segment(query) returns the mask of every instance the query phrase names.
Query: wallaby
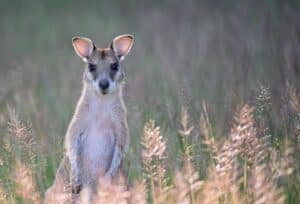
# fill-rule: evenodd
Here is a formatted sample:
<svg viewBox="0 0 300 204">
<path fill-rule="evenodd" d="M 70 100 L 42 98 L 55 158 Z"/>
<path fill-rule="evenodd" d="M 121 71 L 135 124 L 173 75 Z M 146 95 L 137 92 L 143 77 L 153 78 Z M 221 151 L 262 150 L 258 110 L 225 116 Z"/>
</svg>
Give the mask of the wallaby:
<svg viewBox="0 0 300 204">
<path fill-rule="evenodd" d="M 78 56 L 85 62 L 85 69 L 83 79 L 83 89 L 76 110 L 68 128 L 65 138 L 65 157 L 57 171 L 56 177 L 54 183 L 47 191 L 45 195 L 45 203 L 66 203 L 71 195 L 79 194 L 81 188 L 88 188 L 92 192 L 97 192 L 99 178 L 106 182 L 110 183 L 117 175 L 127 150 L 129 141 L 128 132 L 128 127 L 126 117 L 126 108 L 123 99 L 124 70 L 121 63 L 132 47 L 133 39 L 133 35 L 121 35 L 114 38 L 110 46 L 106 48 L 97 48 L 90 39 L 82 37 L 74 37 L 72 40 L 73 47 Z"/>
</svg>

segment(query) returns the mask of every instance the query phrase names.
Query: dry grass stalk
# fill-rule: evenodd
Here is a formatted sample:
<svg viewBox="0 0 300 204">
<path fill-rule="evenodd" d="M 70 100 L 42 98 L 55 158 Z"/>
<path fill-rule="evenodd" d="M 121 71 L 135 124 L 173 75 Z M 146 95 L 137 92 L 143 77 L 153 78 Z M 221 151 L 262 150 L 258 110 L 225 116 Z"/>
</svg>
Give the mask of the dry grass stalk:
<svg viewBox="0 0 300 204">
<path fill-rule="evenodd" d="M 115 184 L 110 185 L 103 183 L 105 182 L 100 182 L 99 185 L 98 192 L 97 190 L 97 195 L 92 199 L 92 203 L 95 204 L 104 204 L 108 203 L 117 204 L 127 204 L 130 197 L 130 192 L 127 190 L 125 185 L 117 184 L 113 185 Z M 83 200 L 84 201 L 80 203 L 88 203 L 88 195 L 87 198 Z M 86 192 L 87 194 L 90 192 Z M 81 193 L 84 194 L 85 192 Z"/>
<path fill-rule="evenodd" d="M 269 163 L 268 161 L 268 166 L 272 175 L 273 175 L 273 179 L 278 179 L 278 178 L 283 176 L 284 174 L 284 172 L 282 166 L 282 162 L 280 156 L 281 156 L 279 151 L 273 148 L 272 148 L 270 152 Z"/>
<path fill-rule="evenodd" d="M 289 96 L 289 100 L 290 104 L 293 109 L 297 114 L 300 118 L 300 96 L 297 92 L 296 88 L 295 88 L 289 84 L 287 84 L 287 88 Z"/>
<path fill-rule="evenodd" d="M 300 120 L 299 118 L 298 125 L 297 123 L 295 130 L 296 128 L 296 133 L 297 145 L 297 149 L 300 150 Z"/>
<path fill-rule="evenodd" d="M 252 173 L 248 170 L 254 168 L 258 165 L 265 161 L 267 156 L 267 152 L 265 144 L 263 140 L 258 137 L 257 130 L 255 126 L 254 115 L 253 117 L 254 108 L 248 105 L 244 105 L 238 113 L 235 118 L 235 123 L 231 129 L 230 138 L 230 145 L 226 147 L 230 166 L 228 174 L 232 175 L 231 180 L 230 186 L 232 197 L 232 199 L 241 200 L 238 190 L 239 186 L 243 185 L 243 191 L 247 193 L 248 189 L 248 183 Z M 250 199 L 247 194 L 245 200 L 246 203 Z M 242 162 L 237 161 L 242 159 Z"/>
<path fill-rule="evenodd" d="M 196 203 L 196 194 L 202 186 L 203 183 L 204 182 L 199 180 L 199 176 L 197 171 L 195 171 L 189 158 L 186 158 L 184 162 L 184 169 L 183 167 L 184 178 L 187 184 L 191 201 L 192 204 Z"/>
<path fill-rule="evenodd" d="M 211 124 L 208 115 L 206 105 L 204 102 L 202 106 L 203 108 L 203 112 L 200 117 L 199 125 L 200 129 L 200 132 L 203 137 L 203 141 L 206 146 L 210 149 L 210 153 L 212 158 L 215 158 L 217 154 L 218 150 L 217 145 L 213 137 L 210 136 L 210 133 L 212 130 Z"/>
<path fill-rule="evenodd" d="M 293 146 L 288 139 L 286 139 L 284 145 L 284 150 L 283 155 L 280 159 L 281 163 L 281 168 L 282 175 L 287 176 L 288 176 L 294 173 L 297 167 L 296 166 L 297 162 L 295 161 L 294 154 L 294 150 Z"/>
<path fill-rule="evenodd" d="M 195 171 L 192 164 L 193 154 L 193 145 L 190 144 L 188 139 L 190 138 L 193 130 L 194 130 L 194 126 L 191 123 L 190 117 L 186 108 L 182 107 L 181 110 L 181 119 L 180 121 L 181 129 L 178 130 L 180 137 L 181 135 L 181 140 L 183 144 L 183 162 L 184 160 L 183 167 L 184 165 L 183 172 L 183 176 L 185 181 L 188 188 L 188 194 L 189 198 L 191 201 L 191 203 L 195 203 L 195 194 L 199 189 L 202 183 L 199 179 L 198 172 Z"/>
<path fill-rule="evenodd" d="M 235 122 L 230 132 L 230 136 L 224 143 L 221 149 L 217 151 L 217 157 L 216 155 L 217 164 L 215 169 L 212 173 L 204 191 L 206 192 L 211 191 L 215 193 L 216 198 L 214 198 L 214 202 L 220 201 L 237 203 L 248 202 L 249 198 L 242 195 L 239 191 L 240 185 L 244 186 L 244 191 L 247 192 L 249 179 L 251 176 L 248 169 L 254 168 L 265 160 L 267 153 L 264 143 L 257 135 L 257 131 L 254 124 L 253 112 L 253 108 L 247 105 L 246 105 L 235 115 Z M 205 200 L 206 204 L 210 202 L 210 200 Z"/>
<path fill-rule="evenodd" d="M 296 122 L 295 127 L 295 134 L 297 142 L 297 148 L 300 149 L 300 94 L 298 94 L 296 88 L 293 87 L 289 84 L 287 84 L 287 88 L 289 96 L 289 101 L 291 106 L 297 115 L 298 116 L 298 120 L 294 121 Z"/>
<path fill-rule="evenodd" d="M 99 183 L 99 187 L 96 195 L 91 200 L 90 197 L 90 193 L 88 189 L 83 189 L 83 190 L 80 195 L 80 203 L 102 204 L 110 203 L 113 204 L 146 204 L 146 193 L 145 186 L 144 182 L 136 183 L 135 183 L 131 189 L 127 189 L 125 183 L 121 181 L 117 183 L 109 184 L 100 181 Z"/>
<path fill-rule="evenodd" d="M 9 120 L 8 125 L 8 129 L 11 135 L 13 135 L 16 139 L 18 143 L 19 143 L 28 150 L 31 151 L 32 151 L 32 146 L 36 144 L 33 133 L 31 128 L 26 126 L 25 124 L 21 122 L 19 118 L 14 109 L 13 109 L 9 106 L 8 105 Z"/>
<path fill-rule="evenodd" d="M 160 133 L 160 127 L 156 126 L 155 125 L 155 120 L 151 120 L 145 125 L 144 130 L 144 135 L 143 139 L 142 144 L 144 148 L 142 155 L 143 159 L 148 160 L 146 161 L 159 160 L 163 160 L 166 156 L 166 142 L 163 138 Z"/>
<path fill-rule="evenodd" d="M 185 179 L 183 174 L 179 171 L 176 171 L 175 173 L 174 188 L 171 190 L 172 194 L 171 193 L 173 199 L 175 199 L 175 203 L 186 204 L 191 204 L 190 199 L 188 195 L 189 195 L 189 187 Z"/>
<path fill-rule="evenodd" d="M 267 175 L 268 171 L 266 167 L 266 165 L 260 165 L 255 167 L 252 171 L 252 180 L 253 178 L 252 184 L 252 188 L 251 188 L 253 195 L 253 199 L 252 203 L 257 204 L 266 204 L 264 203 L 280 204 L 284 203 L 284 197 L 282 191 L 276 187 L 269 176 Z"/>
<path fill-rule="evenodd" d="M 198 197 L 197 196 L 200 189 L 203 185 L 204 182 L 199 180 L 198 172 L 195 171 L 192 166 L 188 159 L 187 161 L 186 159 L 183 170 L 181 171 L 175 171 L 174 181 L 173 185 L 174 184 L 171 188 L 167 193 L 168 194 L 165 198 L 164 202 L 161 203 L 170 203 L 187 204 L 191 204 L 198 203 L 197 201 Z"/>
<path fill-rule="evenodd" d="M 13 178 L 17 186 L 16 188 L 16 192 L 20 197 L 21 195 L 22 199 L 27 200 L 35 204 L 37 204 L 41 203 L 41 198 L 39 193 L 37 190 L 32 171 L 19 160 L 17 159 L 15 163 Z"/>
<path fill-rule="evenodd" d="M 209 171 L 209 178 L 204 186 L 203 195 L 204 196 L 203 203 L 221 203 L 225 202 L 225 203 L 229 202 L 234 203 L 243 203 L 241 196 L 238 189 L 242 179 L 242 172 L 240 167 L 237 161 L 236 156 L 233 151 L 232 153 L 231 144 L 226 140 L 222 148 L 218 153 L 217 158 L 217 165 Z"/>
<path fill-rule="evenodd" d="M 194 126 L 190 124 L 190 117 L 187 110 L 183 106 L 181 109 L 181 119 L 180 121 L 181 129 L 178 130 L 179 135 L 182 142 L 183 155 L 184 159 L 186 158 L 191 159 L 192 155 L 193 147 L 190 143 L 189 145 L 189 141 L 191 141 L 191 134 L 194 129 Z"/>
<path fill-rule="evenodd" d="M 198 202 L 197 201 L 197 197 L 195 196 L 198 192 L 203 183 L 202 181 L 199 181 L 197 173 L 193 171 L 190 173 L 184 172 L 185 170 L 184 168 L 183 171 L 175 171 L 174 182 L 172 187 L 168 192 L 168 194 L 166 198 L 163 203 L 176 203 L 181 204 L 200 203 Z"/>
<path fill-rule="evenodd" d="M 233 150 L 235 154 L 239 154 L 246 159 L 249 165 L 256 164 L 262 162 L 266 157 L 266 148 L 264 142 L 259 139 L 257 135 L 257 131 L 255 127 L 253 113 L 254 109 L 246 104 L 237 115 L 235 119 L 235 124 L 232 129 L 230 135 L 231 142 L 233 146 Z"/>
<path fill-rule="evenodd" d="M 10 140 L 6 137 L 2 139 L 4 140 L 3 141 L 4 145 L 3 143 L 3 147 L 8 153 L 12 153 L 13 151 L 13 147 Z"/>
<path fill-rule="evenodd" d="M 166 141 L 161 135 L 159 126 L 155 126 L 155 121 L 151 120 L 144 126 L 144 136 L 143 134 L 142 144 L 144 148 L 142 152 L 143 164 L 145 172 L 145 178 L 150 190 L 153 201 L 153 203 L 161 203 L 165 199 L 167 187 L 166 184 L 165 172 L 164 160 L 166 157 Z"/>
<path fill-rule="evenodd" d="M 190 118 L 186 108 L 182 107 L 181 110 L 181 119 L 180 121 L 181 129 L 178 130 L 179 134 L 184 137 L 185 136 L 189 136 L 194 129 L 194 126 L 190 125 L 192 126 L 188 125 L 190 124 Z"/>
<path fill-rule="evenodd" d="M 200 201 L 197 203 L 210 204 L 219 204 L 222 198 L 225 197 L 226 193 L 229 189 L 225 188 L 228 186 L 229 186 L 230 180 L 229 174 L 224 174 L 221 176 L 217 173 L 215 168 L 211 168 L 209 172 L 210 172 L 208 180 L 204 183 L 203 192 L 202 190 L 201 196 L 198 201 Z"/>
<path fill-rule="evenodd" d="M 5 189 L 1 183 L 0 186 L 0 203 L 6 204 L 10 203 L 8 201 L 8 196 L 5 190 Z"/>
<path fill-rule="evenodd" d="M 0 166 L 3 166 L 4 164 L 4 159 L 3 161 L 2 157 L 0 157 Z"/>
<path fill-rule="evenodd" d="M 259 113 L 263 113 L 270 110 L 272 102 L 272 100 L 270 88 L 261 84 L 260 85 L 257 93 L 256 100 L 257 106 Z"/>
<path fill-rule="evenodd" d="M 131 189 L 130 190 L 130 194 L 129 203 L 134 204 L 146 204 L 146 186 L 144 181 L 136 183 L 135 183 Z"/>
<path fill-rule="evenodd" d="M 270 119 L 270 112 L 272 105 L 272 100 L 270 88 L 261 84 L 260 84 L 257 91 L 255 101 L 255 113 L 258 120 L 256 122 L 257 129 L 257 133 L 261 138 L 266 140 L 267 142 L 270 136 L 270 133 L 269 129 L 266 125 L 268 120 L 269 117 Z"/>
</svg>

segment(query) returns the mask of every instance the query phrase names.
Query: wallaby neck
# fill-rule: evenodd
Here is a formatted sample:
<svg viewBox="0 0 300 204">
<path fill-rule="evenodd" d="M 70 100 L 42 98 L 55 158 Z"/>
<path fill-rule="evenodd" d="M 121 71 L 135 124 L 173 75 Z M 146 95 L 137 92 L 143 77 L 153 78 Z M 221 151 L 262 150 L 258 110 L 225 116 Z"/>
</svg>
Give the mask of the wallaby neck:
<svg viewBox="0 0 300 204">
<path fill-rule="evenodd" d="M 109 93 L 104 95 L 95 91 L 93 88 L 85 84 L 83 87 L 83 92 L 82 90 L 81 98 L 84 102 L 87 105 L 92 109 L 97 110 L 95 109 L 101 108 L 105 108 L 110 109 L 110 107 L 112 107 L 118 104 L 122 101 L 122 90 L 121 86 L 120 88 L 117 92 L 113 93 Z"/>
</svg>

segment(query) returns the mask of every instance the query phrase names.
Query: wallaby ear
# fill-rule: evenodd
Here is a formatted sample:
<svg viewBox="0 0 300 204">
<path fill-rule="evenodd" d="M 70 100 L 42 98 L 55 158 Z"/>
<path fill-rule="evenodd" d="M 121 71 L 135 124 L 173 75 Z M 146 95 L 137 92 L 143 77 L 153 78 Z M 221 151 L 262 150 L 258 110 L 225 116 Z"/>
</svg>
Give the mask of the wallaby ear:
<svg viewBox="0 0 300 204">
<path fill-rule="evenodd" d="M 77 55 L 81 57 L 84 61 L 87 61 L 89 57 L 91 57 L 92 54 L 95 48 L 95 46 L 93 42 L 88 38 L 82 37 L 75 37 L 73 38 L 72 39 L 72 44 Z"/>
<path fill-rule="evenodd" d="M 114 39 L 111 45 L 112 50 L 113 50 L 117 57 L 119 57 L 120 60 L 123 60 L 125 56 L 129 53 L 131 48 L 133 44 L 134 39 L 133 35 L 130 35 L 126 34 L 124 35 L 120 35 L 114 38 Z"/>
</svg>

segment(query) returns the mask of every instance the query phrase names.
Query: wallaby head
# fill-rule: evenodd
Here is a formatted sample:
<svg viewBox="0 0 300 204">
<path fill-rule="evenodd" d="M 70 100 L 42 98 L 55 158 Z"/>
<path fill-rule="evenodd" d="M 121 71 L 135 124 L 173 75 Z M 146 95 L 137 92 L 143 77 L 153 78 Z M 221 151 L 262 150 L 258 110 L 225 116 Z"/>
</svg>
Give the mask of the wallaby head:
<svg viewBox="0 0 300 204">
<path fill-rule="evenodd" d="M 72 40 L 73 47 L 77 54 L 86 64 L 84 75 L 84 82 L 87 86 L 101 95 L 116 93 L 120 88 L 124 79 L 125 74 L 121 62 L 130 51 L 133 43 L 133 35 L 120 35 L 113 39 L 109 47 L 105 48 L 97 48 L 95 44 L 89 38 L 81 37 L 74 37 Z"/>
</svg>

